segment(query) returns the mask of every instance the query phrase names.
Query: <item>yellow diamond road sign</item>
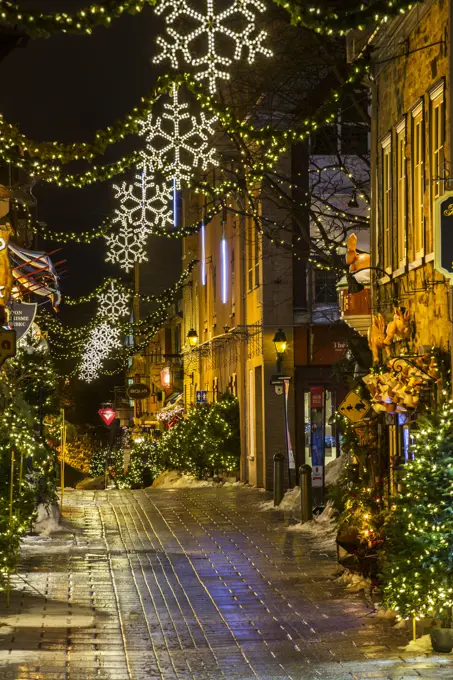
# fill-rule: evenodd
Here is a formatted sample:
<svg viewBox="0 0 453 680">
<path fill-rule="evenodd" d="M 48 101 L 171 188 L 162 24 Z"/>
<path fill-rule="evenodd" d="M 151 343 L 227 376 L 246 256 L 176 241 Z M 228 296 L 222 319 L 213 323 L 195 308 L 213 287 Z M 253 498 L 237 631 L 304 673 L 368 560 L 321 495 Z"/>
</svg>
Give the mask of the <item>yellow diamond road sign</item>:
<svg viewBox="0 0 453 680">
<path fill-rule="evenodd" d="M 338 409 L 340 413 L 354 423 L 361 421 L 365 416 L 371 407 L 370 403 L 364 399 L 363 399 L 355 392 L 351 391 L 340 404 Z"/>
</svg>

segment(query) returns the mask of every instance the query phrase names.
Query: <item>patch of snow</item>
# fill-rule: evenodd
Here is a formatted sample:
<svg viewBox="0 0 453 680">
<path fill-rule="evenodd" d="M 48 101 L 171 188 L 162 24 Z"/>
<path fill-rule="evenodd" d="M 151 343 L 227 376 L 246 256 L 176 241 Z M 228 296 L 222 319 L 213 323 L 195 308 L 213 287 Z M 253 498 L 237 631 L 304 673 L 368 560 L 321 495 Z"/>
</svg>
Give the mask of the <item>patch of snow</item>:
<svg viewBox="0 0 453 680">
<path fill-rule="evenodd" d="M 421 654 L 431 654 L 433 650 L 432 649 L 431 639 L 429 634 L 426 634 L 415 640 L 411 640 L 406 646 L 402 648 L 404 651 L 414 653 Z"/>
<path fill-rule="evenodd" d="M 21 551 L 29 554 L 32 553 L 52 554 L 67 553 L 72 548 L 74 544 L 72 539 L 57 539 L 44 536 L 25 536 L 21 541 Z"/>
<path fill-rule="evenodd" d="M 0 618 L 0 625 L 5 626 L 10 626 L 16 629 L 21 628 L 53 628 L 57 629 L 76 628 L 88 628 L 93 626 L 95 621 L 94 616 L 81 608 L 73 610 L 66 607 L 60 606 L 53 607 L 49 605 L 45 612 L 41 608 L 28 610 L 22 614 L 13 614 L 6 616 Z"/>
<path fill-rule="evenodd" d="M 44 504 L 40 504 L 37 509 L 37 517 L 33 525 L 33 531 L 43 536 L 49 536 L 52 532 L 56 532 L 60 530 L 60 520 L 61 518 L 60 511 L 57 505 L 45 506 Z"/>
<path fill-rule="evenodd" d="M 347 462 L 347 457 L 344 453 L 337 458 L 329 462 L 325 467 L 325 486 L 331 486 L 337 484 L 343 472 Z"/>
<path fill-rule="evenodd" d="M 397 615 L 396 611 L 387 609 L 382 606 L 383 605 L 378 605 L 375 614 L 376 618 L 389 620 L 390 619 L 395 619 Z"/>
<path fill-rule="evenodd" d="M 217 482 L 206 480 L 197 480 L 194 476 L 180 472 L 176 470 L 168 470 L 161 473 L 154 481 L 151 488 L 171 489 L 184 488 L 197 488 L 219 486 Z"/>
<path fill-rule="evenodd" d="M 270 510 L 291 512 L 295 510 L 299 511 L 300 503 L 300 487 L 297 486 L 290 490 L 285 493 L 280 505 L 274 506 L 273 500 L 260 503 L 259 508 L 260 511 L 265 511 Z"/>
<path fill-rule="evenodd" d="M 362 591 L 366 591 L 370 589 L 372 585 L 371 580 L 357 573 L 346 570 L 337 578 L 337 582 L 344 584 L 350 592 L 357 593 Z"/>
<path fill-rule="evenodd" d="M 314 539 L 310 547 L 315 550 L 334 550 L 336 547 L 336 538 L 337 532 L 335 518 L 335 511 L 330 501 L 319 516 L 307 522 L 294 525 L 287 527 L 287 531 L 302 533 Z"/>
</svg>

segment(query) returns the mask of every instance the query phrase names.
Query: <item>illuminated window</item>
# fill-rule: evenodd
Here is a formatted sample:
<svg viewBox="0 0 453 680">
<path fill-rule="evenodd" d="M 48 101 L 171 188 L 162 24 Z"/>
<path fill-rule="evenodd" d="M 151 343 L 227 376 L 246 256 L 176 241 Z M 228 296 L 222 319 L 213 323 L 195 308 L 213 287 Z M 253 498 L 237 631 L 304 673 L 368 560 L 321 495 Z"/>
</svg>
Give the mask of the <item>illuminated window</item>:
<svg viewBox="0 0 453 680">
<path fill-rule="evenodd" d="M 431 159 L 431 193 L 432 201 L 436 200 L 444 191 L 444 183 L 443 178 L 445 170 L 444 163 L 445 120 L 444 122 L 445 110 L 443 84 L 430 93 L 431 104 L 430 129 Z M 426 244 L 427 253 L 433 252 L 433 237 L 432 220 L 429 220 L 427 225 Z"/>
<path fill-rule="evenodd" d="M 423 256 L 424 238 L 424 153 L 423 114 L 423 105 L 422 102 L 412 111 L 412 218 L 412 240 L 413 254 L 414 260 Z"/>
<path fill-rule="evenodd" d="M 236 295 L 235 294 L 235 252 L 232 248 L 231 255 L 231 315 L 234 316 L 235 314 Z"/>
<path fill-rule="evenodd" d="M 406 196 L 407 192 L 406 183 L 406 136 L 405 121 L 397 127 L 396 149 L 397 157 L 396 167 L 397 177 L 397 248 L 397 256 L 396 260 L 398 268 L 404 267 L 406 258 Z"/>
<path fill-rule="evenodd" d="M 382 248 L 383 264 L 385 268 L 392 268 L 392 172 L 391 168 L 392 164 L 391 151 L 391 139 L 390 134 L 383 143 L 382 148 L 381 164 L 382 178 Z"/>
<path fill-rule="evenodd" d="M 247 252 L 248 274 L 248 290 L 251 291 L 254 287 L 258 287 L 260 284 L 260 262 L 262 237 L 258 232 L 254 221 L 250 219 L 248 223 L 247 234 Z"/>
</svg>

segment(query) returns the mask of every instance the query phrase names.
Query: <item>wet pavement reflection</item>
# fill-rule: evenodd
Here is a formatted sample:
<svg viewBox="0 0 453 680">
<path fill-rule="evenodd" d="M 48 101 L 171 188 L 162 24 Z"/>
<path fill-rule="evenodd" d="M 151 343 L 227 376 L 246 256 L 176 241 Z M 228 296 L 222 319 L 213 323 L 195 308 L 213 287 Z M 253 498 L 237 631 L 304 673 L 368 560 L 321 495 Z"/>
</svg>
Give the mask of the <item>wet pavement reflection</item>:
<svg viewBox="0 0 453 680">
<path fill-rule="evenodd" d="M 452 655 L 414 657 L 400 650 L 409 638 L 407 632 L 391 630 L 388 623 L 373 617 L 362 596 L 350 594 L 333 577 L 336 567 L 334 554 L 319 553 L 306 535 L 283 530 L 290 519 L 279 513 L 259 511 L 259 505 L 267 496 L 255 490 L 237 487 L 164 490 L 90 492 L 74 491 L 65 495 L 65 531 L 49 539 L 30 540 L 22 552 L 18 575 L 14 577 L 9 610 L 2 595 L 0 605 L 0 680 L 202 680 L 295 679 L 339 680 L 369 678 L 453 678 Z"/>
</svg>

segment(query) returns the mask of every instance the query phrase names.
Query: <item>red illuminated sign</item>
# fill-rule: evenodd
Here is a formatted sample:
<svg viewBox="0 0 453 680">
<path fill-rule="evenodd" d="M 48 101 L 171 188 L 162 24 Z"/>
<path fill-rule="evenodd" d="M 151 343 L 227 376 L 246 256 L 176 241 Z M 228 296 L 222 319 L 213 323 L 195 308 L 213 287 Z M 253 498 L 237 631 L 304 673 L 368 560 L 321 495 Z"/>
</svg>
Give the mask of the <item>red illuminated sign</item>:
<svg viewBox="0 0 453 680">
<path fill-rule="evenodd" d="M 99 409 L 98 413 L 103 420 L 107 426 L 110 426 L 113 421 L 116 417 L 116 413 L 114 409 L 110 407 L 106 407 L 108 408 L 103 408 Z"/>
<path fill-rule="evenodd" d="M 310 395 L 311 407 L 312 409 L 317 408 L 323 408 L 323 386 L 310 386 Z"/>
</svg>

